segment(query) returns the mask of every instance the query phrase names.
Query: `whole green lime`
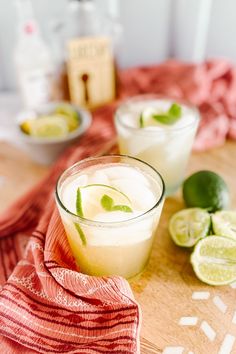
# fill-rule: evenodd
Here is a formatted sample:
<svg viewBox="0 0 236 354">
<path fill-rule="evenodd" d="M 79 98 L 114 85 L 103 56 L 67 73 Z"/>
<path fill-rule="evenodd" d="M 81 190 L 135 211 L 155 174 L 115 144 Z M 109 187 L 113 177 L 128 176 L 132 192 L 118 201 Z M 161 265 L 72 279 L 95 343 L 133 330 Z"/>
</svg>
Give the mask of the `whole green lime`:
<svg viewBox="0 0 236 354">
<path fill-rule="evenodd" d="M 222 177 L 215 173 L 211 171 L 199 171 L 193 174 L 184 181 L 183 186 L 183 197 L 187 207 L 195 207 L 206 208 L 210 211 L 213 212 L 217 210 L 221 210 L 229 207 L 230 201 L 230 197 L 228 188 L 225 182 Z"/>
</svg>

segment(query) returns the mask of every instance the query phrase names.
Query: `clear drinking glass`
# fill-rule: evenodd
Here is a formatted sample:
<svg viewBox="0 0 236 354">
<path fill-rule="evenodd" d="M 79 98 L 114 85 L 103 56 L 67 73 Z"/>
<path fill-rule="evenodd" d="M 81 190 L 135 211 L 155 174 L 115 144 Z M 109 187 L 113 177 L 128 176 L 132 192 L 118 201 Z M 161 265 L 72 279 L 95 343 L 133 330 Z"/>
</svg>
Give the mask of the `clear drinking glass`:
<svg viewBox="0 0 236 354">
<path fill-rule="evenodd" d="M 85 274 L 102 276 L 109 275 L 118 275 L 130 278 L 141 272 L 144 268 L 148 261 L 153 242 L 154 237 L 161 213 L 164 200 L 164 183 L 162 177 L 154 168 L 139 160 L 131 157 L 119 155 L 112 155 L 95 158 L 89 158 L 77 163 L 62 173 L 58 181 L 56 188 L 56 202 L 68 239 L 69 243 L 79 269 Z M 117 220 L 106 222 L 100 222 L 87 219 L 69 211 L 65 206 L 63 202 L 63 187 L 77 176 L 86 173 L 91 167 L 99 171 L 102 167 L 107 166 L 112 167 L 117 165 L 121 166 L 132 167 L 136 169 L 150 181 L 151 189 L 155 196 L 155 204 L 150 208 L 141 214 L 130 219 L 121 221 Z"/>
<path fill-rule="evenodd" d="M 178 188 L 183 180 L 186 167 L 200 119 L 199 111 L 194 107 L 179 100 L 175 100 L 161 97 L 157 95 L 140 95 L 126 101 L 117 109 L 115 116 L 115 123 L 118 136 L 119 149 L 121 154 L 127 154 L 142 160 L 150 164 L 160 172 L 165 182 L 166 190 L 166 195 L 172 195 Z M 136 124 L 142 111 L 148 107 L 155 108 L 168 107 L 174 102 L 180 104 L 183 112 L 183 116 L 177 124 L 170 125 L 160 124 L 157 129 L 156 127 L 141 128 Z"/>
</svg>

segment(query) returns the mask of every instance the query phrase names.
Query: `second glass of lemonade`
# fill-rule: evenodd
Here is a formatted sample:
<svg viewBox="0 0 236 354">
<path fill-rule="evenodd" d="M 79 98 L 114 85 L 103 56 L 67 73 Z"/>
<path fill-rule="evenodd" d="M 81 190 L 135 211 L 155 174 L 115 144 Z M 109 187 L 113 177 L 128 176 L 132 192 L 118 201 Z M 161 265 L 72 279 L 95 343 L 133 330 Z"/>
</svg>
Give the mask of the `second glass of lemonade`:
<svg viewBox="0 0 236 354">
<path fill-rule="evenodd" d="M 186 167 L 200 119 L 198 110 L 194 107 L 180 101 L 161 97 L 157 95 L 140 95 L 124 102 L 117 110 L 115 116 L 115 123 L 118 136 L 119 149 L 121 154 L 127 154 L 135 157 L 147 162 L 159 171 L 163 177 L 166 187 L 166 194 L 171 196 L 178 188 L 183 180 Z"/>
<path fill-rule="evenodd" d="M 72 251 L 79 269 L 85 274 L 102 276 L 111 275 L 119 275 L 129 279 L 141 272 L 144 268 L 148 261 L 157 227 L 161 213 L 164 200 L 164 183 L 159 173 L 151 166 L 137 159 L 120 155 L 113 155 L 86 159 L 74 165 L 63 173 L 58 181 L 56 189 L 56 201 L 67 236 Z"/>
</svg>

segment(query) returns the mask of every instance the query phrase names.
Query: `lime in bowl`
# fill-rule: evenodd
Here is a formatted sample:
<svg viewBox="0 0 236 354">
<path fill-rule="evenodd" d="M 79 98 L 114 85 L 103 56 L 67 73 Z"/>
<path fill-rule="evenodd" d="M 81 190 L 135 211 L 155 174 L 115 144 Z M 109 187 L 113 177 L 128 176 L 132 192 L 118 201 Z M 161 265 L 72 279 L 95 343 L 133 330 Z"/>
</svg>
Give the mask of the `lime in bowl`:
<svg viewBox="0 0 236 354">
<path fill-rule="evenodd" d="M 164 201 L 165 186 L 162 177 L 154 168 L 140 160 L 128 156 L 116 155 L 111 155 L 82 160 L 63 172 L 58 181 L 56 188 L 56 202 L 67 236 L 74 257 L 80 271 L 90 275 L 102 276 L 117 275 L 127 278 L 132 278 L 143 270 L 148 261 L 159 221 Z"/>
<path fill-rule="evenodd" d="M 166 194 L 170 195 L 176 192 L 183 180 L 186 167 L 200 119 L 198 109 L 183 101 L 155 95 L 140 95 L 124 102 L 117 110 L 115 114 L 115 124 L 118 136 L 118 141 L 120 153 L 129 155 L 140 159 L 148 163 L 158 170 L 162 175 L 164 179 L 166 187 Z"/>
<path fill-rule="evenodd" d="M 19 141 L 19 145 L 26 151 L 35 162 L 45 165 L 51 165 L 67 147 L 77 141 L 83 133 L 84 134 L 91 124 L 92 119 L 91 115 L 88 111 L 66 102 L 53 102 L 42 106 L 33 111 L 22 111 L 17 117 L 17 132 L 16 141 Z"/>
</svg>

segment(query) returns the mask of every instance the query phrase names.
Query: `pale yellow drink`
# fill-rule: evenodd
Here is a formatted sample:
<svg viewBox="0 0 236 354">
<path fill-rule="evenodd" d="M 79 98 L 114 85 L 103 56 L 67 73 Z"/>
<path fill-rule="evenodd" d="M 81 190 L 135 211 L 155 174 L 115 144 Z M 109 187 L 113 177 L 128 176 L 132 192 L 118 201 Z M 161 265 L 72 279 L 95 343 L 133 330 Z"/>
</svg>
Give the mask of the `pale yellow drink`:
<svg viewBox="0 0 236 354">
<path fill-rule="evenodd" d="M 158 170 L 161 174 L 165 182 L 167 195 L 173 194 L 178 188 L 183 180 L 186 167 L 197 129 L 199 121 L 199 113 L 194 107 L 178 102 L 181 107 L 181 118 L 173 124 L 165 124 L 149 119 L 148 115 L 154 112 L 160 113 L 168 111 L 174 100 L 159 98 L 153 95 L 143 95 L 126 101 L 117 111 L 115 117 L 115 122 L 118 138 L 120 153 L 136 157 L 147 162 Z M 143 121 L 147 120 L 145 126 L 140 127 L 140 115 L 144 112 L 145 116 Z"/>
<path fill-rule="evenodd" d="M 164 185 L 161 177 L 152 167 L 138 160 L 117 155 L 84 160 L 65 171 L 59 180 L 57 187 L 56 199 L 59 210 L 72 251 L 79 269 L 86 274 L 95 275 L 118 275 L 130 278 L 141 272 L 147 263 L 163 205 Z M 101 201 L 104 195 L 113 198 L 114 210 L 108 210 L 103 207 Z M 79 216 L 76 208 L 78 187 L 81 194 L 81 204 L 85 215 Z M 118 210 L 121 204 L 127 204 L 128 211 Z"/>
</svg>

